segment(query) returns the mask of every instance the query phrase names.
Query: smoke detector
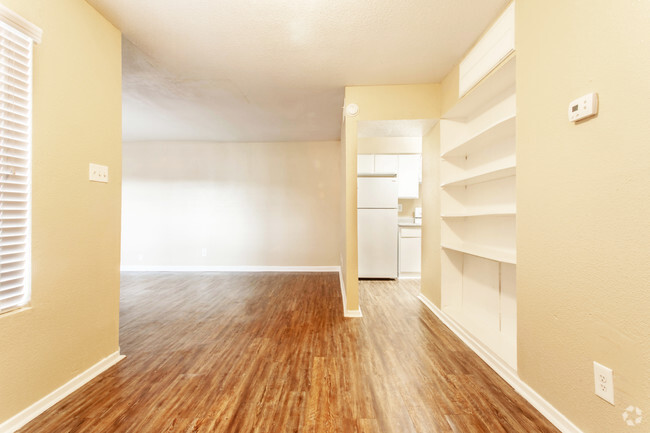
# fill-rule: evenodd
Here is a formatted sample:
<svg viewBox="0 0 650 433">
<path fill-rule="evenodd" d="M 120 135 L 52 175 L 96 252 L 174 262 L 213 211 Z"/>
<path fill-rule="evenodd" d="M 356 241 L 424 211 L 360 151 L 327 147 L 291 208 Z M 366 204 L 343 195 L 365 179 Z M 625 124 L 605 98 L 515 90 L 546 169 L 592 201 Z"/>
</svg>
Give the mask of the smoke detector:
<svg viewBox="0 0 650 433">
<path fill-rule="evenodd" d="M 347 116 L 356 116 L 359 112 L 359 107 L 357 104 L 351 103 L 352 104 L 348 104 L 345 109 L 345 112 Z"/>
</svg>

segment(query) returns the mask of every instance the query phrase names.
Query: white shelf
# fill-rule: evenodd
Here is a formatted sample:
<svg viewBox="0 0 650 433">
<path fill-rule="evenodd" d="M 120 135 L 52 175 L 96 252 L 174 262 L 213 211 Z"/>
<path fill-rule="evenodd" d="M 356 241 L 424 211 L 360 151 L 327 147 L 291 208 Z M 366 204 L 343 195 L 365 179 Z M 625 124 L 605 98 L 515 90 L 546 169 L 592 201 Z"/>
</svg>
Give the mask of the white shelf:
<svg viewBox="0 0 650 433">
<path fill-rule="evenodd" d="M 358 172 L 357 177 L 392 177 L 396 178 L 398 174 L 392 173 L 359 173 Z"/>
<path fill-rule="evenodd" d="M 516 165 L 511 165 L 509 166 L 500 168 L 495 170 L 491 170 L 468 175 L 467 177 L 460 178 L 441 184 L 441 187 L 461 186 L 465 186 L 480 183 L 512 176 L 516 174 Z"/>
<path fill-rule="evenodd" d="M 513 54 L 507 58 L 474 88 L 458 101 L 456 105 L 443 116 L 444 119 L 462 119 L 466 118 L 482 108 L 492 100 L 502 94 L 515 88 L 516 76 L 516 59 Z"/>
<path fill-rule="evenodd" d="M 444 243 L 440 246 L 444 248 L 479 257 L 503 263 L 516 264 L 516 252 L 496 249 L 481 245 L 477 245 L 465 243 L 452 244 L 450 243 Z"/>
<path fill-rule="evenodd" d="M 498 216 L 516 216 L 516 209 L 503 209 L 493 209 L 479 210 L 466 212 L 456 213 L 450 213 L 441 215 L 442 218 L 458 218 L 475 217 Z"/>
<path fill-rule="evenodd" d="M 517 366 L 516 299 L 516 211 L 516 57 L 511 53 L 485 76 L 442 116 L 440 124 L 440 138 L 441 271 L 441 300 L 443 311 L 485 349 L 503 360 L 516 371 Z"/>
<path fill-rule="evenodd" d="M 516 115 L 513 115 L 501 120 L 476 134 L 474 136 L 452 148 L 442 154 L 442 158 L 463 156 L 476 151 L 492 143 L 515 137 L 516 125 Z"/>
</svg>

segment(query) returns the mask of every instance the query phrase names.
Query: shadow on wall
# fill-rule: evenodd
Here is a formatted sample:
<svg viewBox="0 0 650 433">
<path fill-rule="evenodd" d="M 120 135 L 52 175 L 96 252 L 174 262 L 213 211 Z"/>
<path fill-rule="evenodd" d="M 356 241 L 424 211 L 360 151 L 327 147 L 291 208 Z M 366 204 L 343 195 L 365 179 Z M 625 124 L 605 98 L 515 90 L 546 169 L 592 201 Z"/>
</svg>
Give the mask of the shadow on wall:
<svg viewBox="0 0 650 433">
<path fill-rule="evenodd" d="M 123 199 L 122 266 L 338 266 L 339 161 L 339 141 L 328 142 L 277 143 L 125 143 L 123 151 Z"/>
</svg>

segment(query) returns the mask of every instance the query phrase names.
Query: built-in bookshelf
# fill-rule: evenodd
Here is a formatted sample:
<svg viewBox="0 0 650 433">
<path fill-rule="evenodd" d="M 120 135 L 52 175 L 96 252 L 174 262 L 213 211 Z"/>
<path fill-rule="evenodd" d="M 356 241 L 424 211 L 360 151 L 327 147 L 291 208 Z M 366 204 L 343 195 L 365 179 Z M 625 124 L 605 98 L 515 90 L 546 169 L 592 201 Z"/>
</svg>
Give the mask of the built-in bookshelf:
<svg viewBox="0 0 650 433">
<path fill-rule="evenodd" d="M 516 109 L 515 58 L 513 53 L 474 88 L 464 95 L 454 107 L 446 113 L 440 123 L 441 145 L 440 177 L 441 181 L 442 310 L 490 351 L 516 370 L 516 189 Z"/>
</svg>

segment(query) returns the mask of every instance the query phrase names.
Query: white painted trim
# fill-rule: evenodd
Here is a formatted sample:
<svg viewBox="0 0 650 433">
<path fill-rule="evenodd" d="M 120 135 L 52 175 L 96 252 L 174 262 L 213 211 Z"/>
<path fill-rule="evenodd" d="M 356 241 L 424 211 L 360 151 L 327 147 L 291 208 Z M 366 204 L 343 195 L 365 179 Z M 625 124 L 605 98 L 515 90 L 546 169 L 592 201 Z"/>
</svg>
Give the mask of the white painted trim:
<svg viewBox="0 0 650 433">
<path fill-rule="evenodd" d="M 68 382 L 36 402 L 11 418 L 0 424 L 0 432 L 12 433 L 21 428 L 42 413 L 84 385 L 109 368 L 125 358 L 118 350 L 100 361 Z"/>
<path fill-rule="evenodd" d="M 340 287 L 341 291 L 344 317 L 353 318 L 359 318 L 363 317 L 360 306 L 358 310 L 347 310 L 347 299 L 345 285 L 343 277 L 342 271 L 339 266 Z"/>
<path fill-rule="evenodd" d="M 515 50 L 515 2 L 513 1 L 493 24 L 476 43 L 475 45 L 459 64 L 459 98 L 463 97 L 470 90 L 493 70 L 497 67 L 499 63 Z"/>
<path fill-rule="evenodd" d="M 34 41 L 34 43 L 40 43 L 42 39 L 42 30 L 38 27 L 14 12 L 10 9 L 0 4 L 0 20 L 7 24 L 11 27 L 19 31 Z"/>
<path fill-rule="evenodd" d="M 399 281 L 400 280 L 414 280 L 412 279 L 420 280 L 421 278 L 421 274 L 405 273 L 398 276 Z"/>
<path fill-rule="evenodd" d="M 350 310 L 346 309 L 344 312 L 344 317 L 349 318 L 361 318 L 363 317 L 360 306 L 359 309 L 355 310 Z"/>
<path fill-rule="evenodd" d="M 165 266 L 143 265 L 122 265 L 120 269 L 123 272 L 339 272 L 340 266 Z"/>
<path fill-rule="evenodd" d="M 346 307 L 346 303 L 347 299 L 345 285 L 343 276 L 342 271 L 343 270 L 339 269 L 340 291 L 341 289 L 342 300 L 344 315 L 345 317 Z"/>
<path fill-rule="evenodd" d="M 485 347 L 469 333 L 441 310 L 427 298 L 421 294 L 417 297 L 455 334 L 487 364 L 509 384 L 513 387 L 515 391 L 523 397 L 544 416 L 563 433 L 583 433 L 580 429 L 567 418 L 520 378 L 514 370 L 496 356 L 484 348 Z"/>
</svg>

